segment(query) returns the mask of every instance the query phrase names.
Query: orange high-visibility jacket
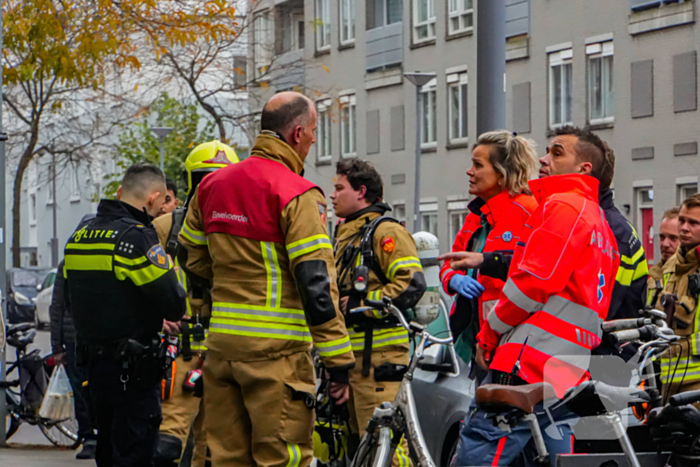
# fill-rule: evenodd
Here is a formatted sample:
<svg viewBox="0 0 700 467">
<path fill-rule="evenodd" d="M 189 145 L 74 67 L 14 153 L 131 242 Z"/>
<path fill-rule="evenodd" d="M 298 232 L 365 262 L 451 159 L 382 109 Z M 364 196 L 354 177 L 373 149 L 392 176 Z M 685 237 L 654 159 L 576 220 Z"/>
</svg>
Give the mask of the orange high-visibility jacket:
<svg viewBox="0 0 700 467">
<path fill-rule="evenodd" d="M 499 252 L 505 254 L 512 254 L 519 239 L 523 225 L 537 207 L 537 203 L 533 196 L 522 194 L 512 196 L 505 190 L 484 203 L 479 197 L 469 203 L 470 212 L 455 240 L 452 248 L 452 252 L 459 252 L 468 251 L 472 239 L 481 227 L 481 216 L 483 215 L 490 226 L 490 231 L 486 239 L 482 253 Z M 479 324 L 482 325 L 488 313 L 500 296 L 504 283 L 501 279 L 479 274 L 478 280 L 485 290 L 479 298 Z M 450 281 L 455 274 L 465 274 L 451 269 L 450 262 L 446 261 L 441 268 L 440 276 L 445 292 L 451 295 L 455 294 L 449 286 Z"/>
<path fill-rule="evenodd" d="M 529 383 L 546 381 L 553 385 L 560 398 L 567 389 L 589 378 L 588 372 L 591 350 L 600 344 L 602 335 L 601 324 L 608 312 L 611 294 L 620 260 L 616 241 L 597 202 L 598 181 L 588 175 L 558 175 L 532 181 L 530 186 L 540 205 L 526 223 L 515 251 L 508 278 L 498 303 L 490 313 L 477 338 L 479 345 L 487 351 L 495 350 L 490 369 L 510 373 L 516 371 L 518 376 Z"/>
</svg>

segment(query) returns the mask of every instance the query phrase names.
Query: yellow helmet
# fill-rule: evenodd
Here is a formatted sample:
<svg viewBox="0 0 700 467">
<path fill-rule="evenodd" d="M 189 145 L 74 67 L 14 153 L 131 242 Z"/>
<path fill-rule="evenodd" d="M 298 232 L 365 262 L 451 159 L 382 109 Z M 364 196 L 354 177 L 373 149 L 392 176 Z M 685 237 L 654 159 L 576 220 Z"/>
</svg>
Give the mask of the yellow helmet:
<svg viewBox="0 0 700 467">
<path fill-rule="evenodd" d="M 190 153 L 186 159 L 185 164 L 185 169 L 183 173 L 183 178 L 186 188 L 186 194 L 190 195 L 194 188 L 193 173 L 199 173 L 206 174 L 240 161 L 235 151 L 229 146 L 217 140 L 213 140 L 196 146 Z"/>
</svg>

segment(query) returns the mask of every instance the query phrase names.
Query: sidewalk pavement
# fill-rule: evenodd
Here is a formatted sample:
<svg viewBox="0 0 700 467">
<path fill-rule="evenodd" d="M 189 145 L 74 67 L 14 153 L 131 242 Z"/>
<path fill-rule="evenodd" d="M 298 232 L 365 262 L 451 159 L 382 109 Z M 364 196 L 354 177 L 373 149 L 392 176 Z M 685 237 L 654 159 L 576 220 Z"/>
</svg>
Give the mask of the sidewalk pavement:
<svg viewBox="0 0 700 467">
<path fill-rule="evenodd" d="M 0 448 L 0 466 L 5 467 L 10 467 L 14 466 L 21 467 L 94 467 L 94 461 L 87 460 L 83 461 L 76 460 L 75 457 L 77 451 L 61 449 L 47 446 L 38 446 L 18 445 L 10 443 L 8 448 Z"/>
</svg>

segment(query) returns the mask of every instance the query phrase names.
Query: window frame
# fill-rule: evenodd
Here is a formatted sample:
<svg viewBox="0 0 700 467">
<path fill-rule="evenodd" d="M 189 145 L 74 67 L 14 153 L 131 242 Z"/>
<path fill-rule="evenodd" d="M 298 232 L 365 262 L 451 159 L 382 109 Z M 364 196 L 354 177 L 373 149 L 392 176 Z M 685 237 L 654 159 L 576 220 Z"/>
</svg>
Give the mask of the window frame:
<svg viewBox="0 0 700 467">
<path fill-rule="evenodd" d="M 356 16 L 357 12 L 355 6 L 357 0 L 340 0 L 339 5 L 339 41 L 342 46 L 347 46 L 355 44 L 356 38 Z M 346 20 L 348 23 L 349 38 L 344 38 L 344 30 Z"/>
<path fill-rule="evenodd" d="M 275 43 L 274 34 L 274 19 L 272 15 L 271 9 L 266 9 L 254 13 L 253 28 L 253 38 L 254 78 L 258 79 L 265 75 L 271 66 L 274 54 L 274 47 Z M 262 23 L 266 23 L 266 28 L 262 29 Z"/>
<path fill-rule="evenodd" d="M 429 149 L 437 147 L 437 82 L 436 78 L 434 78 L 420 89 L 419 112 L 421 149 Z M 427 123 L 432 133 L 432 139 L 428 140 L 424 138 L 425 133 L 424 120 L 424 104 L 425 96 L 428 96 L 429 102 L 428 110 L 432 120 L 428 119 Z"/>
<path fill-rule="evenodd" d="M 690 182 L 686 183 L 677 183 L 677 205 L 680 206 L 683 201 L 693 195 L 685 196 L 686 190 L 693 188 L 695 190 L 695 194 L 698 193 L 698 182 Z"/>
<path fill-rule="evenodd" d="M 357 117 L 356 94 L 347 94 L 339 97 L 340 105 L 340 137 L 341 145 L 340 152 L 342 158 L 349 158 L 356 157 L 357 153 L 357 126 L 356 128 Z M 345 132 L 346 125 L 350 125 L 351 145 L 351 151 L 345 152 L 346 139 Z M 346 110 L 348 113 L 348 118 L 346 118 L 345 114 Z"/>
<path fill-rule="evenodd" d="M 29 214 L 29 226 L 36 226 L 37 222 L 37 212 L 38 208 L 37 203 L 37 196 L 36 192 L 32 192 L 34 193 L 30 193 L 29 198 L 28 208 Z"/>
<path fill-rule="evenodd" d="M 587 95 L 587 119 L 590 125 L 610 124 L 614 122 L 615 101 L 614 96 L 614 40 L 598 42 L 586 45 L 586 51 L 587 77 L 586 81 Z M 607 115 L 597 118 L 593 118 L 593 105 L 592 82 L 593 77 L 592 70 L 592 60 L 601 59 L 601 87 L 605 76 L 604 65 L 608 56 L 610 59 L 607 72 L 610 77 L 611 86 L 607 100 L 603 97 L 603 106 L 607 108 Z"/>
<path fill-rule="evenodd" d="M 434 235 L 439 238 L 439 214 L 437 209 L 424 208 L 425 205 L 420 205 L 420 219 L 420 231 L 428 232 Z M 424 224 L 425 218 L 431 218 L 434 216 L 435 220 L 434 221 L 435 230 L 434 232 L 429 229 L 431 223 L 428 219 L 428 229 L 424 228 Z M 438 204 L 436 203 L 429 203 L 432 204 Z"/>
<path fill-rule="evenodd" d="M 332 161 L 332 101 L 329 97 L 316 101 L 316 107 L 318 118 L 318 140 L 316 144 L 316 159 L 317 163 L 327 163 Z M 323 150 L 327 150 L 328 154 L 322 154 Z M 327 135 L 327 141 L 324 141 L 324 135 Z"/>
<path fill-rule="evenodd" d="M 448 144 L 455 144 L 468 143 L 469 139 L 469 135 L 468 126 L 469 122 L 468 107 L 468 93 L 469 89 L 468 84 L 468 73 L 465 71 L 458 73 L 454 73 L 447 75 L 447 96 L 448 118 L 447 127 L 448 125 Z M 452 125 L 453 121 L 452 96 L 452 90 L 457 87 L 459 94 L 459 124 L 460 131 L 466 128 L 466 135 L 454 136 Z M 466 118 L 466 127 L 464 120 Z M 465 104 L 465 108 L 461 107 Z"/>
<path fill-rule="evenodd" d="M 399 203 L 394 203 L 392 207 L 392 213 L 394 218 L 400 222 L 406 223 L 406 206 L 405 202 L 401 202 Z M 398 213 L 400 208 L 401 208 L 403 212 L 403 216 L 399 216 Z"/>
<path fill-rule="evenodd" d="M 332 44 L 331 35 L 331 0 L 315 0 L 315 43 L 317 52 L 324 52 L 330 50 Z M 323 17 L 327 14 L 327 18 Z"/>
<path fill-rule="evenodd" d="M 474 30 L 474 0 L 470 0 L 472 3 L 472 9 L 464 9 L 464 2 L 468 0 L 447 0 L 447 35 L 448 37 L 475 31 Z M 462 19 L 469 15 L 471 16 L 472 26 L 462 27 Z M 452 20 L 457 18 L 460 25 L 460 29 L 453 30 L 452 25 Z M 452 6 L 453 2 L 458 5 L 456 9 L 452 11 Z"/>
<path fill-rule="evenodd" d="M 549 53 L 547 59 L 548 73 L 547 71 L 548 81 L 548 121 L 550 129 L 555 129 L 567 125 L 573 124 L 573 48 L 568 48 L 555 52 Z M 570 113 L 571 118 L 566 120 L 560 115 L 562 121 L 558 122 L 554 121 L 555 112 L 554 91 L 554 81 L 553 72 L 554 68 L 559 67 L 563 69 L 564 65 L 570 67 L 570 71 L 569 76 L 571 80 L 569 90 L 569 95 L 568 99 L 564 99 L 562 90 L 562 103 L 561 114 Z M 565 101 L 569 107 L 566 113 L 564 106 Z M 559 78 L 563 80 L 563 75 Z"/>
<path fill-rule="evenodd" d="M 79 202 L 81 199 L 81 193 L 79 181 L 78 168 L 77 164 L 70 164 L 70 202 Z"/>
<path fill-rule="evenodd" d="M 416 45 L 430 42 L 435 40 L 437 35 L 436 30 L 435 0 L 412 0 L 412 25 L 411 29 L 412 43 Z M 421 22 L 418 21 L 419 14 L 418 13 L 418 2 L 422 1 L 427 2 L 428 15 L 426 20 Z M 417 32 L 418 29 L 418 28 L 427 27 L 427 35 L 423 38 L 419 38 Z"/>
</svg>

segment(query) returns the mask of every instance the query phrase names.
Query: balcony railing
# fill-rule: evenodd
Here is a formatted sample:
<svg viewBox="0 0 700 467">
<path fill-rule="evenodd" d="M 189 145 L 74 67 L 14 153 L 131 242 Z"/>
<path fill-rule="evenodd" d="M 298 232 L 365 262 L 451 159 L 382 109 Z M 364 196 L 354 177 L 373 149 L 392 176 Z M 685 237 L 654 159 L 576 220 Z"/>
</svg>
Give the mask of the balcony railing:
<svg viewBox="0 0 700 467">
<path fill-rule="evenodd" d="M 402 22 L 398 22 L 382 27 L 369 30 L 366 31 L 366 67 L 367 71 L 380 69 L 401 64 L 403 59 L 403 26 Z"/>
<path fill-rule="evenodd" d="M 507 0 L 506 5 L 506 38 L 513 37 L 529 33 L 529 0 Z"/>
</svg>

